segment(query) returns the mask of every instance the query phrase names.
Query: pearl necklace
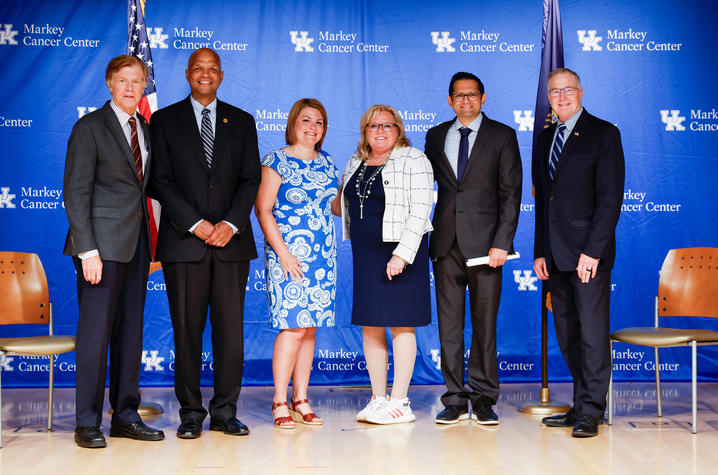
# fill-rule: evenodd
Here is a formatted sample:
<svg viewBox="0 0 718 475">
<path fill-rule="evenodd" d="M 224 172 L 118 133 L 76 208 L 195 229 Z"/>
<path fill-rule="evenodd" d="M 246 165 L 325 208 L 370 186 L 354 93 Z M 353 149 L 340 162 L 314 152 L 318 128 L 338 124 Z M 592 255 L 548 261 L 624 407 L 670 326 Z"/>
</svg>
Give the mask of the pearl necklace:
<svg viewBox="0 0 718 475">
<path fill-rule="evenodd" d="M 364 161 L 355 185 L 357 195 L 359 199 L 360 209 L 360 219 L 363 219 L 363 206 L 365 199 L 371 194 L 371 187 L 377 176 L 387 163 L 385 163 L 377 167 L 377 168 L 371 175 L 365 183 L 364 180 L 365 172 L 368 166 L 366 161 Z M 364 184 L 363 191 L 361 185 Z"/>
</svg>

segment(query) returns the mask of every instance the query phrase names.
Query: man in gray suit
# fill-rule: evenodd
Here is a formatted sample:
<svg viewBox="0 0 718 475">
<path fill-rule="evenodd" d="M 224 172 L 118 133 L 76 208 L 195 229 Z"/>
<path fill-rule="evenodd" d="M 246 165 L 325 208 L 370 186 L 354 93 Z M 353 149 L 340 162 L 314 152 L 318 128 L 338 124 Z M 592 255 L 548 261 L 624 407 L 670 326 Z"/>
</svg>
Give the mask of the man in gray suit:
<svg viewBox="0 0 718 475">
<path fill-rule="evenodd" d="M 77 274 L 77 289 L 79 309 L 76 356 L 76 420 L 75 441 L 80 447 L 99 448 L 107 446 L 100 429 L 105 389 L 108 341 L 110 346 L 110 384 L 109 399 L 113 411 L 110 436 L 154 441 L 164 439 L 164 432 L 145 426 L 138 415 L 143 312 L 151 252 L 145 188 L 150 170 L 149 128 L 146 122 L 136 109 L 147 83 L 148 71 L 146 65 L 136 57 L 122 55 L 111 60 L 106 69 L 106 83 L 113 97 L 103 107 L 82 117 L 74 126 L 68 144 L 65 167 L 64 185 L 65 207 L 70 227 L 63 254 L 72 255 Z"/>
</svg>

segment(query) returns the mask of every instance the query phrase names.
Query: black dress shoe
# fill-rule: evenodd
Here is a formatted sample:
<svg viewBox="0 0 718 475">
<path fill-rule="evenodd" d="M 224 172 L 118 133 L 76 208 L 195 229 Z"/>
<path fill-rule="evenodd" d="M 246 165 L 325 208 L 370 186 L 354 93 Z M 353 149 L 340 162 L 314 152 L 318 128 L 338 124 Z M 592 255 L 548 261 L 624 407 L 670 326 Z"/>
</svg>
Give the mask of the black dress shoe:
<svg viewBox="0 0 718 475">
<path fill-rule="evenodd" d="M 473 418 L 475 418 L 478 424 L 483 425 L 499 425 L 499 419 L 496 413 L 494 412 L 490 403 L 486 402 L 487 403 L 479 403 L 473 406 Z"/>
<path fill-rule="evenodd" d="M 573 429 L 572 433 L 573 437 L 578 437 L 582 438 L 589 437 L 594 437 L 598 435 L 598 431 L 599 419 L 596 417 L 589 414 L 584 414 L 579 415 Z"/>
<path fill-rule="evenodd" d="M 435 417 L 435 422 L 439 424 L 453 424 L 463 420 L 469 419 L 469 414 L 467 406 L 449 405 Z"/>
<path fill-rule="evenodd" d="M 110 430 L 110 437 L 121 437 L 145 441 L 157 441 L 164 440 L 165 437 L 163 431 L 146 426 L 143 422 L 139 421 L 126 425 L 112 424 Z"/>
<path fill-rule="evenodd" d="M 212 420 L 211 419 L 209 429 L 212 431 L 220 431 L 226 433 L 224 434 L 241 436 L 249 434 L 249 428 L 244 424 L 240 421 L 234 417 L 232 417 L 224 421 Z"/>
<path fill-rule="evenodd" d="M 575 409 L 571 408 L 568 412 L 564 414 L 560 414 L 543 418 L 541 422 L 545 425 L 551 427 L 571 427 L 575 425 L 577 419 L 577 415 Z"/>
<path fill-rule="evenodd" d="M 188 419 L 183 421 L 182 421 L 177 430 L 177 437 L 183 439 L 194 439 L 199 438 L 202 430 L 202 423 L 194 419 Z"/>
<path fill-rule="evenodd" d="M 106 441 L 99 427 L 92 426 L 84 427 L 76 426 L 74 438 L 79 447 L 88 448 L 103 448 L 107 446 Z"/>
</svg>

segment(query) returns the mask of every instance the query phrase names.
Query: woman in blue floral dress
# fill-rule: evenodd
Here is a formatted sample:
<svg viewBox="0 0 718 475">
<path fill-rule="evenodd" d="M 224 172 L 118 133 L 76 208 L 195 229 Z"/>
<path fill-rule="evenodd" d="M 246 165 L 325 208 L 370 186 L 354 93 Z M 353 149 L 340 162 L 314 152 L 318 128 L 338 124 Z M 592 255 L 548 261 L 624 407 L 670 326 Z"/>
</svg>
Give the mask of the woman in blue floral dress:
<svg viewBox="0 0 718 475">
<path fill-rule="evenodd" d="M 268 300 L 273 327 L 280 330 L 275 342 L 272 361 L 275 392 L 272 408 L 276 428 L 295 428 L 295 422 L 317 425 L 323 422 L 312 410 L 307 399 L 307 393 L 314 352 L 316 326 L 335 326 L 336 264 L 336 237 L 331 207 L 338 190 L 338 172 L 331 157 L 321 149 L 327 126 L 327 117 L 323 105 L 315 99 L 301 99 L 295 103 L 289 114 L 286 135 L 287 147 L 267 154 L 262 160 L 262 180 L 255 206 L 256 215 L 265 236 L 265 259 Z M 287 405 L 287 392 L 290 379 L 292 380 L 292 403 Z"/>
</svg>

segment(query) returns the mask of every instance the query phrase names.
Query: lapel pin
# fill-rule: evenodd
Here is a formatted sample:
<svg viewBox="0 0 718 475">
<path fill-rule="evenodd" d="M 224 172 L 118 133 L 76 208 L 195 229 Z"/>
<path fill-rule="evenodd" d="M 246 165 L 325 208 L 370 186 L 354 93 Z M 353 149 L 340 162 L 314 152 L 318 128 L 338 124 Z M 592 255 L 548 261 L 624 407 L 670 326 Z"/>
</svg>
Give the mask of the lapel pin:
<svg viewBox="0 0 718 475">
<path fill-rule="evenodd" d="M 574 132 L 575 137 L 576 136 L 579 136 L 579 132 Z"/>
<path fill-rule="evenodd" d="M 228 119 L 227 118 L 223 118 L 223 123 L 226 123 L 224 124 L 228 123 Z"/>
</svg>

